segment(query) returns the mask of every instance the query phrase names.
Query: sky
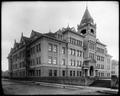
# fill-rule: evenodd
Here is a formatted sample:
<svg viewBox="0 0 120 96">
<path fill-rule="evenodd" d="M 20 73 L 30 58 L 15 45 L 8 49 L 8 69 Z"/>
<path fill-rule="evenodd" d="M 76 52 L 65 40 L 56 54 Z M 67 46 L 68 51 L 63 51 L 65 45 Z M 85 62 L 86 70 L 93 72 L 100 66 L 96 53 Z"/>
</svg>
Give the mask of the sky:
<svg viewBox="0 0 120 96">
<path fill-rule="evenodd" d="M 14 40 L 16 40 L 16 42 L 20 42 L 21 34 L 23 31 L 23 35 L 29 37 L 32 31 L 33 30 L 37 31 L 41 33 L 47 33 L 50 29 L 52 32 L 56 32 L 58 30 L 68 26 L 73 27 L 77 30 L 77 25 L 81 23 L 80 22 L 85 11 L 87 5 L 90 13 L 94 20 L 94 21 L 97 25 L 96 33 L 97 37 L 103 44 L 107 45 L 108 54 L 112 55 L 112 59 L 119 60 L 119 33 L 119 26 L 118 28 L 119 22 L 119 3 L 116 1 L 80 1 L 72 2 L 74 1 L 58 2 L 46 2 L 40 1 L 42 2 L 35 1 L 37 2 L 2 2 L 2 34 L 2 69 L 3 71 L 8 70 L 8 61 L 7 57 L 10 51 L 14 44 Z"/>
</svg>

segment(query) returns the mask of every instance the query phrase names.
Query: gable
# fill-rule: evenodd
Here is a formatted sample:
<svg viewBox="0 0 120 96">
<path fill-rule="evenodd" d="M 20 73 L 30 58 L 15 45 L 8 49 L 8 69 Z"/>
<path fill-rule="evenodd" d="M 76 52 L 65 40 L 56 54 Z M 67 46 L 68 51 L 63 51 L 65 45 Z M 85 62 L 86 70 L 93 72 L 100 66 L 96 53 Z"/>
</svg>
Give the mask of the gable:
<svg viewBox="0 0 120 96">
<path fill-rule="evenodd" d="M 32 31 L 30 37 L 31 38 L 35 36 L 35 32 Z"/>
<path fill-rule="evenodd" d="M 30 37 L 30 38 L 35 39 L 42 35 L 42 34 L 33 30 L 32 31 Z"/>
</svg>

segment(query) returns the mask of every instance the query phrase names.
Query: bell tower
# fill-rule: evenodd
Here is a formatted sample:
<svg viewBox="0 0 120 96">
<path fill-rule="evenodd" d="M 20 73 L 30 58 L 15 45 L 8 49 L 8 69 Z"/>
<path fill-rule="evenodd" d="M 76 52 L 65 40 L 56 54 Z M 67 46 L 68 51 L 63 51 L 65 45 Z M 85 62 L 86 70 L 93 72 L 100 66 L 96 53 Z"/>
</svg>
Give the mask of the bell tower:
<svg viewBox="0 0 120 96">
<path fill-rule="evenodd" d="M 90 14 L 88 8 L 86 7 L 84 14 L 80 23 L 77 27 L 77 32 L 83 36 L 84 36 L 83 45 L 83 51 L 84 55 L 83 59 L 84 57 L 83 64 L 86 66 L 83 66 L 83 72 L 85 76 L 95 76 L 96 66 L 96 24 L 95 24 L 93 19 Z"/>
<path fill-rule="evenodd" d="M 90 35 L 94 37 L 96 37 L 96 24 L 95 24 L 93 19 L 90 14 L 87 6 L 86 5 L 86 9 L 83 16 L 81 21 L 79 25 L 77 25 L 77 27 L 78 33 L 79 33 L 84 36 Z"/>
</svg>

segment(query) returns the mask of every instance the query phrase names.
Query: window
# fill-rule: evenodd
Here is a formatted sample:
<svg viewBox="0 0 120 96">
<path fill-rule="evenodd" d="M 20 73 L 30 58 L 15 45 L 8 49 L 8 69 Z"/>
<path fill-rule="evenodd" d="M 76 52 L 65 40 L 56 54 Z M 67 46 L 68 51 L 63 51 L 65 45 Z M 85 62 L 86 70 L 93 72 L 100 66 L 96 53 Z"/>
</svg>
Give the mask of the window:
<svg viewBox="0 0 120 96">
<path fill-rule="evenodd" d="M 104 61 L 104 57 L 101 56 L 101 61 Z"/>
<path fill-rule="evenodd" d="M 93 59 L 94 59 L 94 53 L 89 53 L 89 57 Z"/>
<path fill-rule="evenodd" d="M 86 34 L 86 29 L 84 29 L 80 32 L 83 34 Z"/>
<path fill-rule="evenodd" d="M 57 59 L 56 56 L 53 60 L 53 64 L 57 64 Z"/>
<path fill-rule="evenodd" d="M 41 75 L 41 70 L 38 70 L 38 73 L 40 77 Z"/>
<path fill-rule="evenodd" d="M 75 76 L 75 71 L 73 71 L 73 76 Z"/>
<path fill-rule="evenodd" d="M 77 50 L 77 56 L 81 56 L 80 57 L 82 56 L 82 51 Z"/>
<path fill-rule="evenodd" d="M 62 65 L 65 65 L 65 59 L 62 59 Z"/>
<path fill-rule="evenodd" d="M 82 65 L 82 61 L 80 61 L 80 66 L 79 64 L 80 68 Z"/>
<path fill-rule="evenodd" d="M 39 57 L 39 64 L 41 64 L 41 57 Z"/>
<path fill-rule="evenodd" d="M 50 55 L 48 58 L 48 63 L 51 64 L 52 62 L 52 57 Z"/>
<path fill-rule="evenodd" d="M 91 33 L 95 34 L 94 33 L 94 30 L 92 29 L 91 28 Z"/>
<path fill-rule="evenodd" d="M 35 47 L 33 47 L 33 54 L 35 54 Z M 22 54 L 24 55 L 24 53 Z M 23 56 L 23 57 L 24 57 L 25 56 Z"/>
<path fill-rule="evenodd" d="M 68 49 L 68 54 L 71 55 L 71 49 Z"/>
<path fill-rule="evenodd" d="M 49 76 L 52 76 L 52 70 L 49 70 Z"/>
<path fill-rule="evenodd" d="M 98 68 L 100 69 L 100 63 Z"/>
<path fill-rule="evenodd" d="M 62 47 L 62 54 L 65 54 L 65 47 Z"/>
<path fill-rule="evenodd" d="M 72 58 L 71 60 L 71 67 L 72 65 Z"/>
<path fill-rule="evenodd" d="M 74 66 L 74 60 L 72 60 L 72 66 Z"/>
<path fill-rule="evenodd" d="M 24 61 L 21 66 L 22 69 L 23 67 Z M 18 67 L 18 66 L 17 65 L 17 67 Z"/>
<path fill-rule="evenodd" d="M 74 46 L 76 43 L 76 39 L 74 39 Z"/>
<path fill-rule="evenodd" d="M 70 53 L 72 56 L 72 49 L 70 49 Z"/>
<path fill-rule="evenodd" d="M 19 68 L 21 68 L 21 62 L 19 65 Z"/>
<path fill-rule="evenodd" d="M 74 50 L 72 48 L 71 51 L 72 52 L 71 55 L 74 55 Z"/>
<path fill-rule="evenodd" d="M 70 36 L 70 43 L 72 43 L 72 40 Z"/>
<path fill-rule="evenodd" d="M 72 37 L 71 39 L 71 43 L 74 44 L 74 41 Z"/>
<path fill-rule="evenodd" d="M 79 56 L 79 50 L 77 50 L 77 56 Z"/>
<path fill-rule="evenodd" d="M 58 34 L 58 39 L 62 39 L 62 35 Z"/>
<path fill-rule="evenodd" d="M 70 76 L 72 76 L 72 71 L 70 71 Z"/>
<path fill-rule="evenodd" d="M 82 41 L 79 41 L 79 46 L 82 46 Z"/>
<path fill-rule="evenodd" d="M 39 58 L 37 56 L 36 61 L 38 65 L 39 63 Z"/>
<path fill-rule="evenodd" d="M 74 67 L 76 63 L 74 59 Z"/>
<path fill-rule="evenodd" d="M 77 67 L 81 67 L 81 65 L 82 61 L 77 61 Z"/>
<path fill-rule="evenodd" d="M 82 76 L 82 72 L 80 70 L 80 76 Z"/>
<path fill-rule="evenodd" d="M 62 73 L 63 76 L 65 76 L 65 70 L 63 70 Z"/>
<path fill-rule="evenodd" d="M 100 48 L 97 47 L 97 52 L 102 53 L 104 53 L 104 49 Z"/>
<path fill-rule="evenodd" d="M 104 69 L 104 65 L 101 65 L 101 69 Z"/>
<path fill-rule="evenodd" d="M 54 70 L 54 76 L 57 76 L 57 70 Z"/>
<path fill-rule="evenodd" d="M 104 73 L 101 73 L 102 78 L 104 75 Z"/>
<path fill-rule="evenodd" d="M 92 40 L 91 42 L 90 40 L 89 44 L 89 48 L 93 50 L 95 49 L 95 45 Z"/>
<path fill-rule="evenodd" d="M 38 45 L 36 45 L 36 52 L 38 52 Z"/>
<path fill-rule="evenodd" d="M 82 55 L 82 51 L 80 51 L 79 55 L 80 53 L 80 58 Z"/>
<path fill-rule="evenodd" d="M 36 76 L 38 76 L 38 72 L 40 71 L 36 70 L 35 69 L 36 73 Z"/>
<path fill-rule="evenodd" d="M 97 60 L 99 60 L 99 56 L 97 56 Z"/>
<path fill-rule="evenodd" d="M 41 44 L 39 43 L 38 47 L 38 51 L 41 51 Z"/>
<path fill-rule="evenodd" d="M 51 51 L 52 51 L 52 44 L 49 44 L 48 50 Z"/>
<path fill-rule="evenodd" d="M 31 67 L 33 64 L 33 60 L 31 58 Z"/>
<path fill-rule="evenodd" d="M 77 61 L 77 66 L 79 66 L 79 61 Z"/>
<path fill-rule="evenodd" d="M 98 61 L 100 61 L 100 56 L 98 56 Z"/>
<path fill-rule="evenodd" d="M 110 73 L 107 73 L 107 76 L 110 77 Z"/>
<path fill-rule="evenodd" d="M 53 52 L 57 52 L 57 45 L 54 45 L 53 50 Z"/>
<path fill-rule="evenodd" d="M 31 65 L 31 59 L 30 61 L 30 67 Z"/>
<path fill-rule="evenodd" d="M 77 40 L 77 45 L 79 45 L 79 40 Z"/>
<path fill-rule="evenodd" d="M 35 60 L 33 58 L 33 65 L 35 65 Z"/>
<path fill-rule="evenodd" d="M 79 76 L 79 71 L 77 71 L 77 76 Z"/>
<path fill-rule="evenodd" d="M 39 44 L 37 45 L 36 46 L 36 52 L 42 51 L 41 50 L 41 45 Z"/>
<path fill-rule="evenodd" d="M 77 50 L 73 49 L 73 53 L 74 57 L 76 52 L 75 51 Z"/>
<path fill-rule="evenodd" d="M 41 70 L 37 70 L 38 77 L 39 76 L 41 76 Z"/>
</svg>

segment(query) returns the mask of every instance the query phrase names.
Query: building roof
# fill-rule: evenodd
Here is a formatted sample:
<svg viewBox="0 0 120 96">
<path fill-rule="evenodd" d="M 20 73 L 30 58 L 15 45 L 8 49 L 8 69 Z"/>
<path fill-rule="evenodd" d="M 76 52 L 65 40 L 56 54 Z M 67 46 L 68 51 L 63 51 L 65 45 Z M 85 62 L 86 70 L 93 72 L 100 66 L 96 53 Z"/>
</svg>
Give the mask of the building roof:
<svg viewBox="0 0 120 96">
<path fill-rule="evenodd" d="M 49 36 L 51 37 L 54 37 L 55 39 L 55 33 L 50 32 L 48 33 L 43 34 Z"/>
<path fill-rule="evenodd" d="M 90 19 L 88 18 L 93 19 L 90 14 L 88 8 L 86 6 L 86 9 L 82 18 L 83 19 Z"/>
<path fill-rule="evenodd" d="M 98 38 L 96 42 L 96 43 L 100 44 L 104 46 L 106 46 L 106 45 L 100 42 Z"/>
</svg>

